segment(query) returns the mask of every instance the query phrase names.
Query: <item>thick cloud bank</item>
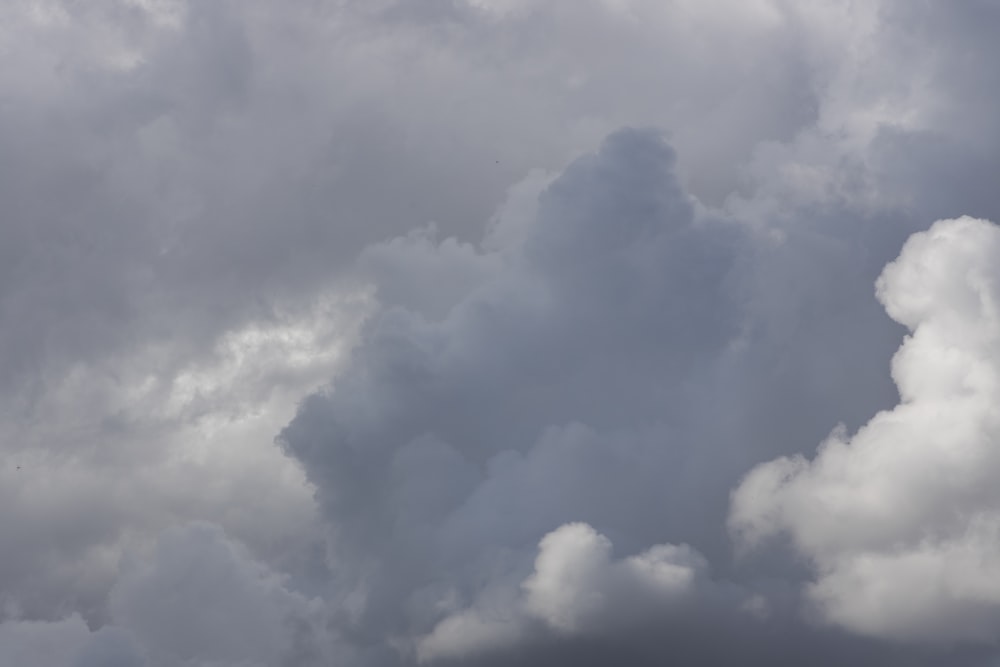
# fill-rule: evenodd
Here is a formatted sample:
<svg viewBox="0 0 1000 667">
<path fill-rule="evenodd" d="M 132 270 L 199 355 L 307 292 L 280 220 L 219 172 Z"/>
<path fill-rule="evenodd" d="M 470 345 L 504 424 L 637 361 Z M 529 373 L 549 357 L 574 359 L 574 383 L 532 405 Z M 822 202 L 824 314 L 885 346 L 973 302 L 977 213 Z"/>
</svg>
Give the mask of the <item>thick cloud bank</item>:
<svg viewBox="0 0 1000 667">
<path fill-rule="evenodd" d="M 1000 221 L 999 5 L 992 1 L 867 0 L 11 0 L 0 3 L 0 549 L 0 664 L 64 667 L 390 667 L 419 664 L 506 665 L 994 665 L 998 662 L 994 476 L 996 234 L 991 223 L 962 218 Z"/>
<path fill-rule="evenodd" d="M 756 290 L 789 255 L 824 254 L 794 236 L 775 248 L 768 235 L 700 210 L 675 180 L 673 153 L 655 132 L 628 130 L 613 134 L 593 156 L 582 157 L 556 178 L 529 180 L 501 212 L 481 246 L 434 240 L 430 230 L 369 248 L 361 267 L 375 284 L 382 308 L 363 329 L 359 344 L 328 389 L 308 399 L 281 438 L 316 487 L 321 513 L 330 528 L 329 558 L 339 591 L 342 631 L 377 651 L 386 635 L 402 659 L 563 660 L 597 641 L 612 653 L 630 651 L 635 664 L 656 663 L 680 652 L 699 662 L 722 664 L 742 655 L 760 662 L 832 641 L 833 631 L 808 628 L 808 609 L 798 609 L 795 573 L 777 587 L 763 572 L 733 570 L 723 531 L 727 496 L 752 461 L 786 446 L 768 441 L 766 422 L 781 413 L 789 383 L 795 391 L 809 391 L 797 373 L 768 377 L 760 369 L 804 350 L 777 351 L 780 328 L 763 336 L 756 328 L 773 305 L 758 300 Z M 973 257 L 943 255 L 917 234 L 879 281 L 879 296 L 899 322 L 911 326 L 941 298 L 944 313 L 960 303 L 970 319 L 966 324 L 979 350 L 991 350 L 992 339 L 973 336 L 991 324 L 977 313 L 992 306 L 978 296 L 954 293 L 966 277 L 971 286 L 986 285 L 994 255 L 990 223 L 941 223 L 929 235 L 951 234 Z M 790 526 L 808 537 L 829 524 L 836 545 L 837 531 L 854 530 L 898 546 L 898 536 L 873 523 L 868 534 L 854 515 L 831 514 L 789 492 L 755 512 L 756 489 L 785 473 L 784 463 L 753 473 L 737 494 L 731 522 L 743 538 L 781 526 L 780 517 L 801 518 Z M 833 664 L 850 659 L 866 665 L 894 659 L 889 648 L 844 638 L 825 658 Z M 796 419 L 785 417 L 786 436 L 828 430 L 836 415 L 829 409 Z M 941 392 L 940 378 L 900 375 L 922 330 L 896 359 L 896 378 L 909 401 L 912 382 Z M 877 493 L 879 479 L 844 483 L 843 501 L 869 512 L 868 493 Z M 850 351 L 830 345 L 829 361 L 857 371 L 856 381 L 870 376 Z M 832 610 L 847 591 L 839 581 L 824 581 L 809 596 L 829 598 Z M 934 611 L 967 632 L 958 638 L 986 639 L 949 610 Z M 923 517 L 910 502 L 886 507 L 887 517 Z M 931 358 L 978 368 L 976 358 L 926 351 Z M 797 287 L 807 298 L 830 298 L 827 285 Z M 806 543 L 820 562 L 833 551 L 826 542 Z M 925 491 L 919 496 L 930 507 L 947 512 L 947 504 Z M 843 309 L 817 315 L 822 325 L 834 326 Z M 705 634 L 712 627 L 731 639 L 714 646 Z M 922 479 L 925 483 L 940 466 L 928 466 Z M 986 409 L 992 404 L 979 395 L 973 404 Z M 918 653 L 901 652 L 899 659 L 920 660 Z M 443 285 L 423 293 L 412 285 Z M 762 392 L 748 403 L 744 391 Z"/>
<path fill-rule="evenodd" d="M 743 541 L 750 544 L 784 531 L 815 568 L 817 578 L 807 593 L 826 618 L 849 629 L 874 636 L 916 641 L 955 640 L 996 641 L 1000 610 L 1000 532 L 1000 502 L 996 490 L 1000 458 L 1000 228 L 983 220 L 965 218 L 937 222 L 929 231 L 913 235 L 878 280 L 878 297 L 892 317 L 911 332 L 893 359 L 892 373 L 902 399 L 898 406 L 878 414 L 852 436 L 841 428 L 824 441 L 812 462 L 800 456 L 780 459 L 755 468 L 734 493 L 731 525 Z"/>
<path fill-rule="evenodd" d="M 319 599 L 309 599 L 289 588 L 287 578 L 252 558 L 241 545 L 227 538 L 216 525 L 197 523 L 168 530 L 147 552 L 129 554 L 110 596 L 110 616 L 100 629 L 93 632 L 78 614 L 59 621 L 17 621 L 0 624 L 0 663 L 52 667 L 258 667 L 286 666 L 309 667 L 329 664 L 333 646 L 324 628 L 323 605 Z"/>
<path fill-rule="evenodd" d="M 470 602 L 493 575 L 517 579 L 527 574 L 538 540 L 567 521 L 585 521 L 630 549 L 645 548 L 670 535 L 713 541 L 699 527 L 720 525 L 716 508 L 685 505 L 691 471 L 710 469 L 708 457 L 719 456 L 725 441 L 712 442 L 714 414 L 699 408 L 707 380 L 739 332 L 739 253 L 745 234 L 735 224 L 695 217 L 694 206 L 675 181 L 673 152 L 653 132 L 625 131 L 610 137 L 598 154 L 580 159 L 538 194 L 533 212 L 517 206 L 498 218 L 482 249 L 448 241 L 438 245 L 419 235 L 369 250 L 365 264 L 383 290 L 384 310 L 365 327 L 360 344 L 328 392 L 311 397 L 281 437 L 317 488 L 321 510 L 332 529 L 330 559 L 356 600 L 352 622 L 405 636 L 429 630 L 450 607 Z M 425 302 L 425 293 L 408 294 L 398 284 L 389 264 L 404 264 L 409 281 L 440 281 L 463 291 L 450 307 Z M 574 600 L 547 602 L 545 572 L 540 572 L 527 603 L 559 627 L 572 622 Z M 720 466 L 698 484 L 722 493 L 737 469 Z M 670 558 L 661 550 L 647 553 L 650 569 L 666 568 Z M 548 537 L 542 550 L 558 554 L 560 538 L 573 538 L 573 530 Z"/>
</svg>

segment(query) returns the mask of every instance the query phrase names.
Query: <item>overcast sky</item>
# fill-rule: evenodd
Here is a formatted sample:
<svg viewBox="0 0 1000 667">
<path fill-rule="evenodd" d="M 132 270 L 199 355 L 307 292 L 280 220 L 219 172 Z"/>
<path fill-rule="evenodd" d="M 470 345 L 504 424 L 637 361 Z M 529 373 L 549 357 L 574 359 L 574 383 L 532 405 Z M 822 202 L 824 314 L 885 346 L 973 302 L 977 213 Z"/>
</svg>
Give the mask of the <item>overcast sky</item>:
<svg viewBox="0 0 1000 667">
<path fill-rule="evenodd" d="M 101 667 L 731 666 L 994 667 L 1000 664 L 1000 226 L 1000 3 L 990 0 L 9 0 L 0 3 L 0 666 Z"/>
</svg>

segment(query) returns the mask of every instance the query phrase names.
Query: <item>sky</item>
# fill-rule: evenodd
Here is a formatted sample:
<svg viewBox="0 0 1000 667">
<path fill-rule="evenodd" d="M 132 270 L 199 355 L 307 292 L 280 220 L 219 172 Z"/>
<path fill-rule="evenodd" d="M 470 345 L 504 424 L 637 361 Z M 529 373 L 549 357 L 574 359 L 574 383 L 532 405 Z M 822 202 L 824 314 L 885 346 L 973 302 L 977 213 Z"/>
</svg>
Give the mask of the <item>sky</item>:
<svg viewBox="0 0 1000 667">
<path fill-rule="evenodd" d="M 0 10 L 0 664 L 42 667 L 471 667 L 591 665 L 994 667 L 1000 664 L 1000 159 L 1000 3 L 978 0 L 6 0 Z"/>
</svg>

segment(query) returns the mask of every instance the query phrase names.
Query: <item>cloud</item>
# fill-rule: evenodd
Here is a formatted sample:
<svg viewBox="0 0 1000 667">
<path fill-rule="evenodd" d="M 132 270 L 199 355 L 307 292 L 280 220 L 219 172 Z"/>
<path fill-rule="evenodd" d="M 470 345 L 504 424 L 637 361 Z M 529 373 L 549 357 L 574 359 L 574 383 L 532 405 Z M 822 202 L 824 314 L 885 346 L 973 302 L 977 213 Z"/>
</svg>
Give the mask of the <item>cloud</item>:
<svg viewBox="0 0 1000 667">
<path fill-rule="evenodd" d="M 78 608 L 90 620 L 102 618 L 120 555 L 132 541 L 147 542 L 173 521 L 217 521 L 277 564 L 297 568 L 314 558 L 311 495 L 296 470 L 270 442 L 298 401 L 334 372 L 336 350 L 349 343 L 365 291 L 345 275 L 366 246 L 431 223 L 461 244 L 475 238 L 511 183 L 531 168 L 556 169 L 625 119 L 605 101 L 616 72 L 564 59 L 560 50 L 516 16 L 497 22 L 458 3 L 423 4 L 407 14 L 395 3 L 290 4 L 108 0 L 84 4 L 47 0 L 4 5 L 0 22 L 12 57 L 0 69 L 2 150 L 0 190 L 5 209 L 0 230 L 0 408 L 6 462 L 3 528 L 10 535 L 0 579 L 34 618 L 57 618 L 64 606 Z M 399 282 L 445 309 L 455 297 L 440 282 L 433 294 L 398 263 Z M 556 16 L 562 43 L 578 54 L 591 53 L 564 7 Z M 564 82 L 592 68 L 581 84 L 583 107 L 563 97 Z M 648 34 L 627 59 L 638 62 L 663 42 Z M 598 30 L 608 10 L 598 5 L 587 8 L 586 31 Z M 643 114 L 652 119 L 660 105 L 652 99 Z M 534 45 L 511 59 L 522 38 Z M 274 488 L 265 506 L 256 488 Z M 42 475 L 62 492 L 47 493 Z M 391 295 L 383 268 L 382 297 Z M 441 26 L 455 29 L 442 41 Z"/>
<path fill-rule="evenodd" d="M 691 409 L 694 398 L 683 387 L 704 364 L 712 364 L 739 329 L 734 277 L 741 229 L 712 219 L 696 220 L 693 205 L 675 182 L 672 151 L 652 132 L 631 130 L 611 136 L 598 154 L 580 159 L 540 192 L 535 220 L 514 220 L 509 216 L 534 209 L 518 205 L 498 218 L 487 249 L 447 241 L 431 246 L 425 236 L 390 242 L 367 252 L 366 272 L 385 279 L 387 306 L 366 325 L 357 348 L 329 390 L 309 398 L 281 438 L 303 464 L 331 530 L 331 565 L 356 602 L 350 623 L 404 635 L 429 631 L 449 605 L 475 594 L 478 581 L 491 569 L 514 581 L 523 576 L 535 542 L 562 523 L 579 519 L 621 536 L 627 549 L 650 544 L 663 529 L 663 515 L 679 492 L 675 484 L 703 453 L 684 449 L 684 432 L 667 424 Z M 446 304 L 427 301 L 423 293 L 396 287 L 400 265 L 412 280 L 441 282 L 454 291 Z M 529 604 L 545 604 L 542 579 Z M 498 630 L 479 625 L 490 637 Z"/>
<path fill-rule="evenodd" d="M 0 5 L 0 195 L 0 653 L 21 664 L 42 664 L 46 644 L 67 664 L 239 663 L 389 665 L 414 661 L 421 642 L 439 630 L 474 664 L 712 663 L 974 664 L 988 653 L 914 644 L 894 629 L 897 645 L 809 621 L 864 577 L 844 565 L 844 582 L 802 604 L 798 592 L 813 574 L 795 548 L 734 560 L 725 526 L 731 489 L 760 462 L 808 454 L 839 420 L 851 434 L 900 399 L 887 367 L 903 333 L 872 295 L 871 285 L 911 234 L 962 213 L 1000 221 L 994 178 L 998 141 L 992 4 L 833 0 L 794 4 L 777 1 L 539 0 L 340 1 L 36 0 Z M 683 543 L 705 560 L 691 592 L 649 600 L 629 562 Z M 521 585 L 570 570 L 536 566 L 547 534 L 593 564 L 568 600 L 603 599 L 587 613 Z M 860 568 L 923 571 L 943 553 L 973 559 L 993 528 L 969 519 L 966 537 L 933 538 L 901 562 L 872 560 Z M 237 646 L 221 623 L 207 636 L 185 625 L 204 606 L 261 642 Z M 982 637 L 988 615 L 957 606 L 969 632 L 925 618 L 944 637 Z M 171 576 L 179 595 L 166 618 L 150 620 Z M 569 540 L 562 527 L 581 523 L 604 538 Z M 199 558 L 233 576 L 198 579 Z M 192 589 L 216 590 L 207 605 Z"/>
<path fill-rule="evenodd" d="M 659 545 L 619 563 L 611 563 L 611 543 L 587 524 L 566 524 L 544 537 L 540 543 L 534 573 L 522 583 L 527 611 L 558 631 L 569 633 L 577 632 L 587 625 L 590 617 L 597 616 L 608 607 L 613 609 L 617 598 L 622 598 L 629 605 L 644 594 L 668 599 L 684 597 L 693 587 L 697 576 L 706 566 L 702 557 L 685 546 Z"/>
<path fill-rule="evenodd" d="M 240 545 L 229 540 L 219 528 L 208 524 L 193 524 L 186 527 L 168 530 L 160 539 L 150 557 L 126 563 L 111 596 L 111 612 L 117 623 L 133 633 L 152 656 L 153 664 L 281 665 L 297 650 L 296 641 L 313 642 L 313 652 L 326 652 L 322 628 L 317 616 L 320 606 L 305 597 L 288 589 L 283 577 L 251 558 Z"/>
<path fill-rule="evenodd" d="M 130 633 L 113 626 L 106 626 L 93 633 L 89 642 L 74 659 L 72 667 L 142 667 L 147 664 L 144 652 L 134 637 Z M 39 664 L 34 661 L 30 664 Z"/>
<path fill-rule="evenodd" d="M 305 467 L 329 530 L 329 560 L 336 587 L 334 622 L 363 644 L 391 635 L 404 662 L 411 649 L 423 661 L 458 659 L 545 661 L 552 651 L 563 660 L 593 641 L 613 653 L 632 650 L 636 664 L 654 663 L 680 650 L 710 665 L 747 654 L 755 660 L 826 646 L 825 659 L 881 665 L 927 657 L 811 630 L 793 591 L 799 579 L 791 562 L 776 561 L 780 574 L 738 569 L 723 532 L 730 490 L 751 465 L 796 445 L 790 434 L 828 431 L 841 407 L 855 419 L 891 397 L 871 360 L 888 362 L 890 349 L 870 345 L 863 357 L 849 340 L 896 331 L 877 310 L 868 280 L 833 280 L 854 261 L 855 228 L 788 231 L 780 236 L 700 208 L 676 181 L 673 152 L 654 131 L 626 130 L 610 136 L 597 153 L 582 157 L 555 178 L 534 177 L 514 194 L 479 246 L 417 234 L 368 249 L 362 267 L 384 304 L 366 324 L 347 362 L 328 388 L 308 398 L 280 440 Z M 836 402 L 800 415 L 787 414 L 793 396 L 801 401 L 837 397 Z M 855 403 L 841 397 L 860 375 L 873 381 Z M 725 647 L 712 644 L 710 627 L 732 639 Z M 610 543 L 637 556 L 613 560 Z M 413 285 L 446 285 L 430 297 Z M 872 307 L 853 297 L 865 285 Z M 708 563 L 719 563 L 718 576 L 707 580 Z M 381 653 L 375 662 L 399 660 Z"/>
<path fill-rule="evenodd" d="M 528 629 L 533 621 L 539 621 L 555 632 L 566 635 L 600 632 L 650 613 L 650 606 L 678 606 L 688 601 L 706 567 L 704 559 L 686 546 L 658 545 L 640 554 L 616 562 L 612 560 L 610 541 L 587 524 L 571 523 L 560 527 L 541 539 L 533 573 L 520 584 L 520 593 L 502 596 L 512 606 L 497 609 L 495 605 L 464 610 L 441 621 L 429 635 L 419 640 L 416 653 L 421 661 L 465 656 L 514 644 Z"/>
<path fill-rule="evenodd" d="M 163 533 L 148 553 L 130 552 L 111 593 L 110 616 L 96 632 L 77 614 L 53 621 L 9 620 L 0 624 L 0 659 L 6 664 L 29 664 L 44 667 L 153 667 L 184 664 L 193 667 L 307 666 L 327 664 L 335 649 L 322 624 L 322 604 L 290 589 L 288 579 L 252 558 L 243 545 L 230 539 L 218 526 L 202 522 L 171 528 Z"/>
<path fill-rule="evenodd" d="M 61 667 L 71 664 L 72 659 L 89 641 L 90 633 L 86 625 L 78 615 L 57 623 L 31 622 L 6 622 L 0 625 L 0 656 L 9 664 L 35 664 L 41 667 Z"/>
<path fill-rule="evenodd" d="M 866 635 L 913 641 L 994 640 L 999 598 L 996 591 L 997 500 L 992 490 L 998 464 L 993 452 L 997 438 L 998 340 L 1000 333 L 1000 285 L 995 268 L 1000 252 L 1000 230 L 990 222 L 967 218 L 937 222 L 929 231 L 915 234 L 878 280 L 878 295 L 888 314 L 911 331 L 893 359 L 892 374 L 902 399 L 897 407 L 879 413 L 853 435 L 839 428 L 822 444 L 812 462 L 800 457 L 779 459 L 755 468 L 734 493 L 731 526 L 749 546 L 776 533 L 787 533 L 796 549 L 808 558 L 817 576 L 807 594 L 827 620 Z"/>
</svg>

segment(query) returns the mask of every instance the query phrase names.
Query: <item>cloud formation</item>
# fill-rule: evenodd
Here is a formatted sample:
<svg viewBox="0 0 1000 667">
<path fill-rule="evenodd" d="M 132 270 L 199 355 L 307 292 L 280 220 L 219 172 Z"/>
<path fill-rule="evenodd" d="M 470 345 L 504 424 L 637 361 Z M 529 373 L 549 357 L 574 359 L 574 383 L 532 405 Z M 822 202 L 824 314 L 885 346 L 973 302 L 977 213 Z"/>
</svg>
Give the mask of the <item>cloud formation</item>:
<svg viewBox="0 0 1000 667">
<path fill-rule="evenodd" d="M 817 572 L 807 594 L 826 618 L 849 629 L 874 636 L 917 641 L 973 640 L 993 643 L 1000 602 L 995 588 L 998 512 L 993 486 L 998 471 L 995 451 L 998 438 L 998 352 L 1000 345 L 1000 277 L 995 269 L 1000 255 L 1000 228 L 983 220 L 963 218 L 936 223 L 930 230 L 910 237 L 898 259 L 888 265 L 878 281 L 878 296 L 889 314 L 911 332 L 893 359 L 892 373 L 902 400 L 897 407 L 877 414 L 851 437 L 842 427 L 824 441 L 813 461 L 800 457 L 779 459 L 755 468 L 734 493 L 731 526 L 749 544 L 784 531 Z"/>
<path fill-rule="evenodd" d="M 0 376 L 0 663 L 64 666 L 194 667 L 443 664 L 781 664 L 976 665 L 996 662 L 991 423 L 995 227 L 955 216 L 1000 220 L 995 183 L 1000 149 L 994 3 L 587 0 L 359 0 L 267 2 L 260 0 L 12 0 L 0 12 Z"/>
<path fill-rule="evenodd" d="M 732 569 L 723 528 L 728 493 L 751 462 L 789 445 L 789 434 L 816 432 L 836 416 L 828 411 L 783 419 L 784 440 L 770 443 L 769 419 L 787 408 L 785 391 L 807 391 L 815 366 L 770 378 L 759 371 L 776 361 L 775 342 L 798 341 L 754 290 L 769 287 L 775 267 L 761 258 L 848 262 L 808 237 L 788 236 L 776 247 L 768 234 L 699 210 L 673 174 L 673 153 L 656 133 L 632 130 L 611 135 L 599 152 L 576 161 L 554 180 L 538 180 L 536 205 L 526 207 L 518 191 L 479 247 L 417 235 L 369 249 L 366 266 L 383 308 L 368 322 L 349 360 L 327 390 L 309 399 L 281 437 L 317 489 L 322 514 L 329 527 L 331 568 L 351 587 L 352 612 L 344 622 L 383 635 L 417 638 L 414 650 L 419 661 L 517 653 L 527 661 L 543 660 L 541 646 L 574 638 L 642 649 L 634 660 L 654 663 L 679 649 L 710 664 L 744 654 L 759 660 L 795 644 L 808 615 L 796 611 L 794 568 L 783 592 L 757 574 Z M 845 638 L 832 663 L 848 655 L 862 664 L 921 658 L 904 649 L 899 657 Z M 838 392 L 870 373 L 850 348 L 833 346 L 819 362 L 851 368 Z M 418 284 L 446 284 L 466 291 L 443 304 L 398 284 L 398 265 Z M 735 637 L 760 633 L 768 640 L 734 640 L 728 651 L 698 639 L 699 623 Z M 799 309 L 811 299 L 843 298 L 850 281 L 831 294 L 827 281 L 797 286 Z M 787 503 L 813 529 L 823 509 L 791 500 Z M 903 275 L 897 287 L 923 295 L 926 279 Z M 805 326 L 821 329 L 849 311 L 832 309 Z M 652 618 L 673 630 L 649 647 Z M 738 492 L 732 523 L 744 535 L 743 502 Z M 895 312 L 884 277 L 878 287 L 894 318 L 913 325 Z M 610 554 L 611 542 L 636 555 L 615 563 Z M 885 327 L 884 321 L 854 316 L 851 326 Z M 814 349 L 810 340 L 800 349 L 780 352 L 795 359 Z M 884 275 L 906 266 L 907 251 Z M 745 399 L 749 386 L 762 395 L 757 403 Z M 830 242 L 851 244 L 850 229 Z M 719 576 L 708 577 L 710 562 L 720 563 Z M 830 516 L 831 525 L 856 523 Z M 763 317 L 772 330 L 755 329 Z"/>
<path fill-rule="evenodd" d="M 539 194 L 535 219 L 526 222 L 500 216 L 492 240 L 506 234 L 509 244 L 486 250 L 444 242 L 437 251 L 423 240 L 408 242 L 410 259 L 399 242 L 374 252 L 386 267 L 388 254 L 409 268 L 409 279 L 422 281 L 416 258 L 433 251 L 435 261 L 422 264 L 451 285 L 462 285 L 467 293 L 444 313 L 420 296 L 415 303 L 388 305 L 366 325 L 357 348 L 329 391 L 310 398 L 281 437 L 317 487 L 321 509 L 334 530 L 334 558 L 340 568 L 354 561 L 388 590 L 487 556 L 496 548 L 529 547 L 565 520 L 587 520 L 600 530 L 625 531 L 640 542 L 654 537 L 665 517 L 644 512 L 650 502 L 668 509 L 686 470 L 711 452 L 685 452 L 683 420 L 705 421 L 695 411 L 699 395 L 695 377 L 714 364 L 738 331 L 736 259 L 743 232 L 734 225 L 711 219 L 695 221 L 693 206 L 674 181 L 672 152 L 653 132 L 625 131 L 610 138 L 598 154 L 578 161 Z M 387 592 L 386 604 L 397 608 L 396 594 Z M 368 591 L 375 606 L 380 594 Z M 481 279 L 461 280 L 472 272 Z"/>
</svg>

